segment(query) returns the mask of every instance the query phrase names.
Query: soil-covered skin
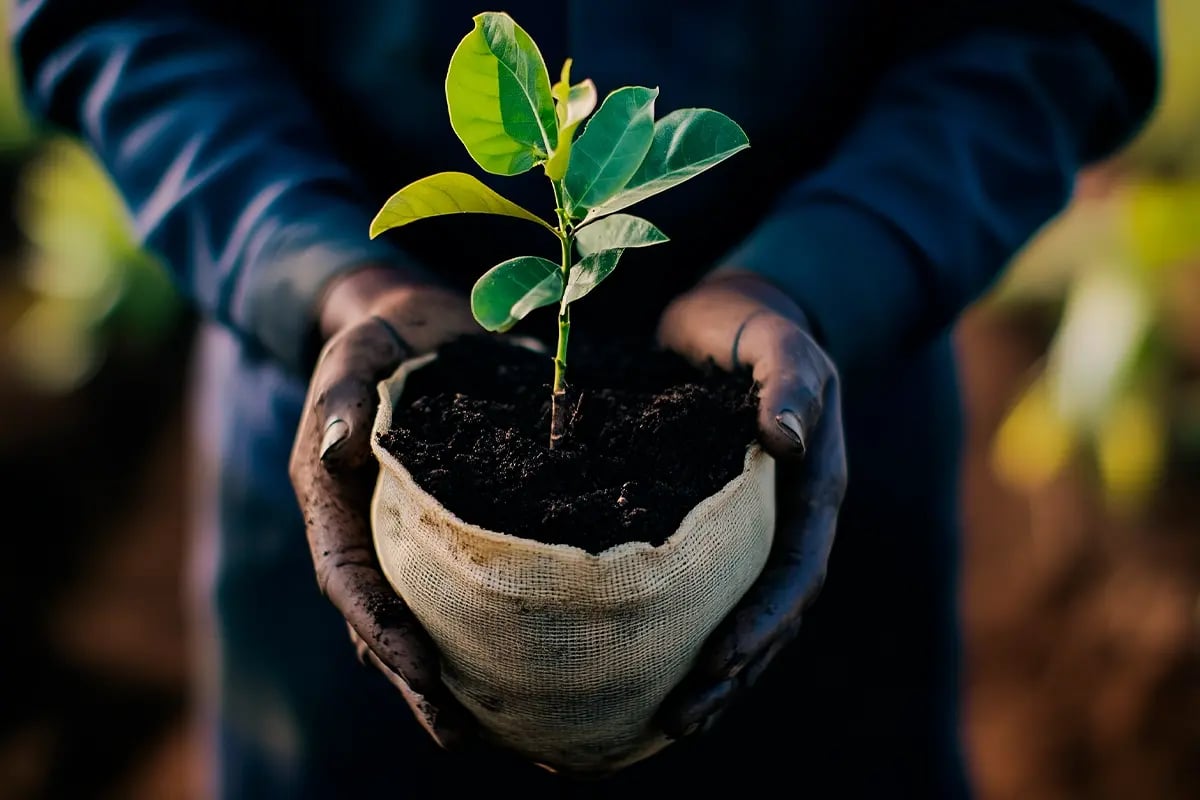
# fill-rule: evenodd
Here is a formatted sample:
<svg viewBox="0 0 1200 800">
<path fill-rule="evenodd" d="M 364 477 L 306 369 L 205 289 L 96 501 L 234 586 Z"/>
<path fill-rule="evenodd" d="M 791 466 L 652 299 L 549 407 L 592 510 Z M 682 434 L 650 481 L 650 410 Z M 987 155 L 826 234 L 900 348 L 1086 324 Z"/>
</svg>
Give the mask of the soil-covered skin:
<svg viewBox="0 0 1200 800">
<path fill-rule="evenodd" d="M 572 544 L 594 553 L 631 540 L 661 545 L 693 507 L 742 472 L 746 448 L 755 439 L 757 398 L 749 374 L 731 374 L 715 368 L 699 370 L 673 354 L 645 346 L 594 348 L 572 343 L 571 399 L 574 405 L 564 444 L 549 451 L 551 358 L 486 337 L 468 337 L 442 347 L 437 360 L 412 375 L 393 417 L 393 429 L 380 439 L 424 488 L 461 519 L 485 528 L 543 542 Z"/>
</svg>

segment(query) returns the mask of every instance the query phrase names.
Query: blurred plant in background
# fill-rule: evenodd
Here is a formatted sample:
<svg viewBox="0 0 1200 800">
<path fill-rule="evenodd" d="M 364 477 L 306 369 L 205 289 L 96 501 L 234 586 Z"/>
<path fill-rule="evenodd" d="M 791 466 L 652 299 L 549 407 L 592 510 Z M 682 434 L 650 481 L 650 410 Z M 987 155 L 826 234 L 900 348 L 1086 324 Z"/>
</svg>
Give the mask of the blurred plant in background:
<svg viewBox="0 0 1200 800">
<path fill-rule="evenodd" d="M 0 160 L 11 183 L 11 218 L 16 227 L 0 267 L 0 373 L 17 380 L 35 394 L 66 394 L 83 387 L 115 351 L 126 351 L 134 357 L 149 352 L 172 331 L 182 309 L 163 269 L 136 244 L 129 218 L 114 188 L 90 155 L 74 139 L 35 132 L 22 107 L 10 53 L 6 47 L 0 65 Z M 7 12 L 0 8 L 0 23 Z"/>
<path fill-rule="evenodd" d="M 171 285 L 157 262 L 137 246 L 118 196 L 93 159 L 73 141 L 58 138 L 47 141 L 23 171 L 17 198 L 17 221 L 27 240 L 23 278 L 32 298 L 10 332 L 12 354 L 21 374 L 39 391 L 64 392 L 78 388 L 101 366 L 107 353 L 116 346 L 145 350 L 168 333 L 179 309 Z"/>
<path fill-rule="evenodd" d="M 14 516 L 34 520 L 27 532 L 10 523 L 0 572 L 0 640 L 20 643 L 21 657 L 8 662 L 0 694 L 0 797 L 94 797 L 123 776 L 133 759 L 181 715 L 184 701 L 183 620 L 177 596 L 182 566 L 182 395 L 192 326 L 161 268 L 136 245 L 131 223 L 113 187 L 87 151 L 76 141 L 33 126 L 22 107 L 10 48 L 0 48 L 0 475 Z M 119 787 L 111 797 L 134 796 Z M 179 796 L 161 791 L 142 796 Z M 0 25 L 10 11 L 2 4 Z"/>
<path fill-rule="evenodd" d="M 1133 511 L 1142 507 L 1174 469 L 1185 469 L 1200 456 L 1200 50 L 1192 45 L 1200 36 L 1200 4 L 1192 0 L 1164 0 L 1161 4 L 1165 82 L 1160 106 L 1142 136 L 1116 158 L 1081 175 L 1072 205 L 1025 249 L 987 302 L 1000 313 L 1049 315 L 1055 324 L 1047 353 L 998 432 L 993 446 L 993 466 L 1002 481 L 1027 490 L 1047 485 L 1080 456 L 1092 465 L 1112 509 Z"/>
</svg>

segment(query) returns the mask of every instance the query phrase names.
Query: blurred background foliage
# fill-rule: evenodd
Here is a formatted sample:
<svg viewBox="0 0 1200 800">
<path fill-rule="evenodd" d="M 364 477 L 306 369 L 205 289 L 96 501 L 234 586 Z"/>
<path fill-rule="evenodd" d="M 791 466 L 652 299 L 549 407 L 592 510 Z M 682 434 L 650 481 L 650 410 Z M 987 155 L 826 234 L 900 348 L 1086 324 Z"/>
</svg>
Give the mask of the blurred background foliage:
<svg viewBox="0 0 1200 800">
<path fill-rule="evenodd" d="M 1200 456 L 1200 47 L 1200 4 L 1192 0 L 1161 0 L 1165 77 L 1159 108 L 1145 131 L 1122 154 L 1081 174 L 1072 205 L 1040 233 L 1017 259 L 988 301 L 1001 314 L 1026 315 L 1049 329 L 1048 349 L 997 434 L 991 455 L 998 477 L 1016 488 L 1033 489 L 1044 486 L 1080 460 L 1094 473 L 1113 512 L 1137 512 L 1172 475 L 1193 471 Z"/>
<path fill-rule="evenodd" d="M 1200 48 L 1200 3 L 1193 0 L 1160 1 L 1165 54 L 1163 96 L 1150 124 L 1120 155 L 1081 174 L 1073 203 L 1025 248 L 987 301 L 1002 313 L 1029 314 L 1050 329 L 1045 354 L 997 434 L 992 459 L 997 475 L 1016 488 L 1041 488 L 1081 460 L 1092 473 L 1114 512 L 1140 511 L 1178 470 L 1193 470 L 1200 453 Z"/>
<path fill-rule="evenodd" d="M 138 246 L 127 215 L 113 186 L 86 150 L 70 137 L 36 132 L 21 104 L 11 51 L 5 47 L 0 62 L 0 153 L 12 210 L 5 265 L 0 275 L 0 356 L 10 375 L 38 394 L 63 395 L 83 388 L 115 351 L 149 352 L 171 332 L 181 309 L 164 270 Z"/>
<path fill-rule="evenodd" d="M 0 48 L 0 488 L 8 509 L 4 558 L 0 560 L 0 639 L 11 645 L 0 688 L 0 798 L 65 797 L 193 797 L 181 778 L 193 760 L 181 743 L 188 682 L 181 597 L 183 582 L 183 478 L 181 402 L 193 321 L 155 260 L 138 247 L 130 220 L 112 185 L 84 147 L 74 140 L 33 126 L 21 103 L 10 48 Z M 9 3 L 2 3 L 0 25 L 7 22 Z M 170 768 L 146 771 L 159 762 Z"/>
</svg>

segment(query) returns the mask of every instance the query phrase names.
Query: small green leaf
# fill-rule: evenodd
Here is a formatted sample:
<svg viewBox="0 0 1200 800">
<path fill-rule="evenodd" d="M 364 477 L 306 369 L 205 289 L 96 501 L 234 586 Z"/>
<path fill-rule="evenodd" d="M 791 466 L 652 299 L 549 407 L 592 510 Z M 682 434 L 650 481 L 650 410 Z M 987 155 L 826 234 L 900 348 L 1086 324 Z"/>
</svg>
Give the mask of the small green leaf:
<svg viewBox="0 0 1200 800">
<path fill-rule="evenodd" d="M 640 87 L 623 87 L 609 94 L 575 143 L 564 181 L 572 217 L 603 203 L 623 188 L 637 170 L 650 147 L 654 134 L 654 103 L 659 90 Z"/>
<path fill-rule="evenodd" d="M 682 109 L 670 113 L 656 123 L 652 143 L 643 162 L 620 192 L 591 209 L 589 219 L 620 210 L 689 179 L 749 146 L 748 138 L 737 124 L 721 113 L 707 109 Z"/>
<path fill-rule="evenodd" d="M 526 171 L 547 157 L 557 145 L 557 124 L 548 73 L 538 48 L 526 32 L 505 13 L 485 13 L 474 17 L 475 27 L 458 45 L 452 56 L 446 78 L 446 93 L 451 125 L 473 159 L 485 170 L 496 174 L 513 175 Z"/>
<path fill-rule="evenodd" d="M 570 85 L 570 72 L 573 60 L 567 58 L 561 72 L 560 79 L 550 90 L 556 105 L 556 116 L 559 126 L 560 135 L 566 129 L 573 129 L 594 110 L 597 100 L 597 92 L 594 84 L 589 78 L 575 85 Z"/>
<path fill-rule="evenodd" d="M 595 108 L 598 98 L 598 94 L 595 85 L 591 79 L 586 79 L 581 82 L 570 87 L 567 103 L 567 110 L 566 119 L 563 125 L 564 130 L 573 131 L 577 125 L 583 121 Z"/>
<path fill-rule="evenodd" d="M 547 176 L 552 180 L 562 180 L 568 167 L 574 133 L 578 125 L 594 110 L 597 99 L 597 93 L 594 83 L 589 79 L 573 86 L 569 84 L 572 59 L 567 59 L 563 66 L 560 81 L 553 86 L 551 91 L 556 103 L 556 112 L 559 125 L 558 136 L 558 145 L 545 166 Z"/>
<path fill-rule="evenodd" d="M 623 249 L 612 249 L 589 254 L 581 259 L 571 270 L 568 283 L 562 301 L 565 306 L 583 297 L 589 293 L 612 272 L 623 253 Z"/>
<path fill-rule="evenodd" d="M 566 58 L 561 69 L 559 81 L 551 87 L 551 93 L 556 105 L 556 118 L 560 132 L 566 121 L 568 111 L 566 104 L 569 97 L 570 75 L 573 62 L 573 58 Z"/>
<path fill-rule="evenodd" d="M 456 213 L 481 213 L 510 216 L 538 223 L 554 232 L 554 228 L 531 212 L 506 199 L 469 174 L 454 172 L 443 172 L 422 179 L 410 184 L 397 192 L 388 200 L 371 223 L 370 232 L 371 239 L 389 229 L 403 226 L 420 219 Z"/>
<path fill-rule="evenodd" d="M 650 246 L 668 241 L 668 236 L 647 220 L 629 214 L 613 214 L 579 229 L 575 235 L 576 246 L 581 256 L 605 250 L 642 247 Z"/>
<path fill-rule="evenodd" d="M 490 331 L 506 331 L 536 308 L 557 303 L 562 299 L 564 289 L 559 266 L 546 259 L 532 256 L 521 256 L 498 264 L 483 275 L 474 285 L 471 295 L 472 312 L 481 326 Z"/>
</svg>

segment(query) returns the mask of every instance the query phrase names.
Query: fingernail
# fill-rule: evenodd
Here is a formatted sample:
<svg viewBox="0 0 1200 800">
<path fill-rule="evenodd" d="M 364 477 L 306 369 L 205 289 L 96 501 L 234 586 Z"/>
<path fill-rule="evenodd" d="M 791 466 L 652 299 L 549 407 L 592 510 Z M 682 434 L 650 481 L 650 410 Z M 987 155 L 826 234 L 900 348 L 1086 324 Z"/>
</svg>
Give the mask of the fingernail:
<svg viewBox="0 0 1200 800">
<path fill-rule="evenodd" d="M 344 443 L 349 436 L 350 430 L 349 424 L 339 418 L 332 418 L 327 425 L 321 446 L 320 457 L 323 461 L 334 451 Z"/>
<path fill-rule="evenodd" d="M 798 447 L 802 454 L 806 451 L 805 435 L 800 419 L 796 413 L 789 409 L 783 409 L 775 418 L 776 424 L 785 435 Z"/>
<path fill-rule="evenodd" d="M 698 722 L 694 722 L 687 726 L 682 732 L 682 737 L 688 737 L 696 733 L 700 728 L 702 724 Z"/>
</svg>

